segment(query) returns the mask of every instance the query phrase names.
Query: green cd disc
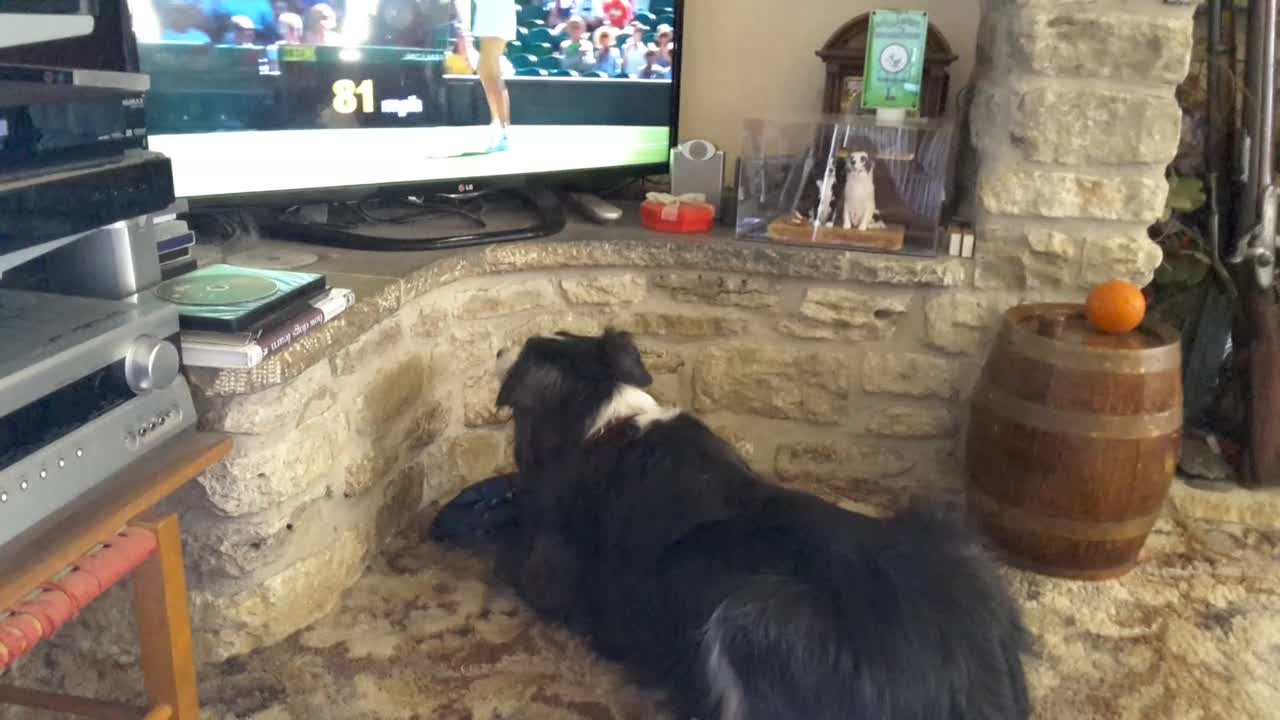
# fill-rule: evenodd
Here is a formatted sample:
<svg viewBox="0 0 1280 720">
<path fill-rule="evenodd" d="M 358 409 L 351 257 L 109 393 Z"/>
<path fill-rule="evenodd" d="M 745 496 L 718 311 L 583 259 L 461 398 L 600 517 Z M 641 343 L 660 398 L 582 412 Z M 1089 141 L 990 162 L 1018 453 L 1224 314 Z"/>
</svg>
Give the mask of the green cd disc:
<svg viewBox="0 0 1280 720">
<path fill-rule="evenodd" d="M 270 296 L 278 291 L 278 286 L 274 280 L 258 276 L 234 273 L 208 274 L 175 278 L 158 286 L 155 292 L 160 298 L 177 304 L 199 306 L 214 306 L 231 305 L 259 300 Z"/>
</svg>

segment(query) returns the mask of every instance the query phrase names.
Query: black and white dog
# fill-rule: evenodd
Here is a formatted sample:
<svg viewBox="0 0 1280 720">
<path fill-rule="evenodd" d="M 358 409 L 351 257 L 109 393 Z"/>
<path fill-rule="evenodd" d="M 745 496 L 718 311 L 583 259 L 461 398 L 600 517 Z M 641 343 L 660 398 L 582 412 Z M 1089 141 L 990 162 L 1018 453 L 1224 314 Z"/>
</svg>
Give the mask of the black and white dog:
<svg viewBox="0 0 1280 720">
<path fill-rule="evenodd" d="M 1030 712 L 1021 656 L 1028 644 L 1019 609 L 972 537 L 939 515 L 917 507 L 886 520 L 855 514 L 809 495 L 775 486 L 759 478 L 735 451 L 694 416 L 660 405 L 644 390 L 652 381 L 629 334 L 610 331 L 599 337 L 537 337 L 497 355 L 502 380 L 498 403 L 514 410 L 518 523 L 500 542 L 499 571 L 535 610 L 584 634 L 598 652 L 625 665 L 638 679 L 664 686 L 684 716 L 724 720 L 1003 720 L 1027 718 Z"/>
</svg>

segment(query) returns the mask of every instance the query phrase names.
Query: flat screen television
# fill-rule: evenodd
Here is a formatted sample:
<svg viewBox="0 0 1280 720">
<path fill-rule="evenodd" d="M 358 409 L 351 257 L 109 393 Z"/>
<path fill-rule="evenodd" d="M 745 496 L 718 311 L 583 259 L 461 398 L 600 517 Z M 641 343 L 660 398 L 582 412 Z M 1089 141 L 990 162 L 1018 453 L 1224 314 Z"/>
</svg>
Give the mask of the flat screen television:
<svg viewBox="0 0 1280 720">
<path fill-rule="evenodd" d="M 601 169 L 622 169 L 638 175 L 665 171 L 676 130 L 681 0 L 129 0 L 142 71 L 152 76 L 146 111 L 150 148 L 172 159 L 176 195 L 196 202 L 237 203 L 329 196 L 405 186 L 458 190 L 510 181 L 570 175 Z M 509 127 L 500 121 L 509 101 Z"/>
</svg>

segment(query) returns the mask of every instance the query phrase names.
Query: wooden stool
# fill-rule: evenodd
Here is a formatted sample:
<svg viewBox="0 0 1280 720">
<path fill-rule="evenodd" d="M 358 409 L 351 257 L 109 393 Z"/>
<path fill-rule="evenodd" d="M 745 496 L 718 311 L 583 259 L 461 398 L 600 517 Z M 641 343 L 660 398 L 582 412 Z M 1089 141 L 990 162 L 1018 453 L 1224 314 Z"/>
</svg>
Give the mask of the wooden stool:
<svg viewBox="0 0 1280 720">
<path fill-rule="evenodd" d="M 133 601 L 145 687 L 150 704 L 145 708 L 14 687 L 0 687 L 0 702 L 107 720 L 198 720 L 199 712 L 188 603 L 179 527 L 176 515 L 155 512 L 155 506 L 228 453 L 232 443 L 223 435 L 193 432 L 172 441 L 119 476 L 111 478 L 2 550 L 0 557 L 0 672 L 54 633 L 110 587 L 133 575 Z"/>
</svg>

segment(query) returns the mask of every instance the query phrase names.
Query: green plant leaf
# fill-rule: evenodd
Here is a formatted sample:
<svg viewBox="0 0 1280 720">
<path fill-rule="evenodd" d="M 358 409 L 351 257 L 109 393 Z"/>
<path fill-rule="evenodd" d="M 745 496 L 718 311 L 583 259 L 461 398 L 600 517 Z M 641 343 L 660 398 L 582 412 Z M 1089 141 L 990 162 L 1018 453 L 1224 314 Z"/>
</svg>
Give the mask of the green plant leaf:
<svg viewBox="0 0 1280 720">
<path fill-rule="evenodd" d="M 1168 208 L 1176 212 L 1187 213 L 1193 212 L 1203 207 L 1207 200 L 1203 182 L 1199 178 L 1175 176 L 1169 180 L 1170 189 L 1166 204 Z"/>
</svg>

